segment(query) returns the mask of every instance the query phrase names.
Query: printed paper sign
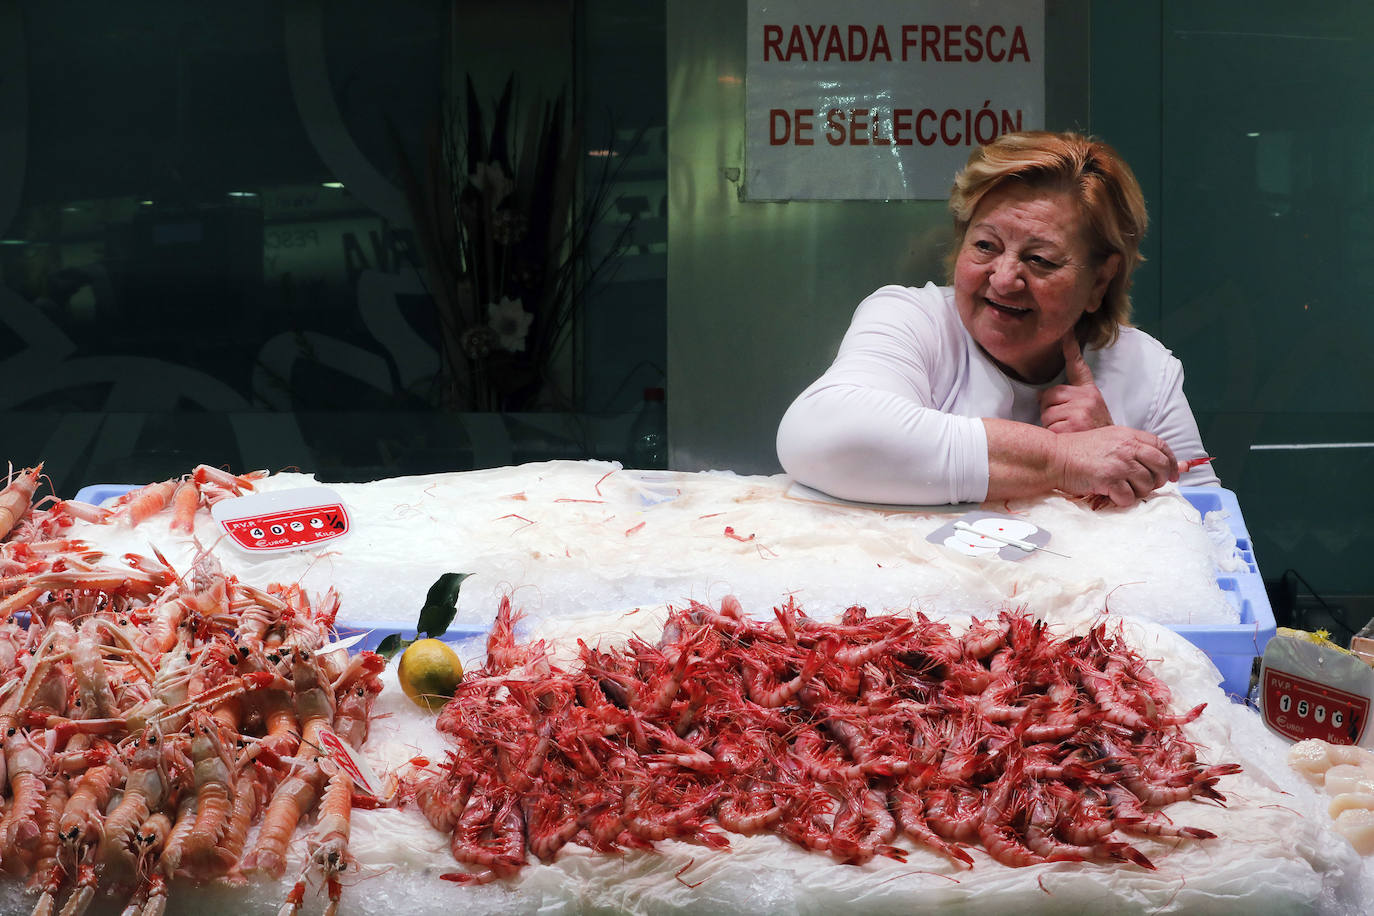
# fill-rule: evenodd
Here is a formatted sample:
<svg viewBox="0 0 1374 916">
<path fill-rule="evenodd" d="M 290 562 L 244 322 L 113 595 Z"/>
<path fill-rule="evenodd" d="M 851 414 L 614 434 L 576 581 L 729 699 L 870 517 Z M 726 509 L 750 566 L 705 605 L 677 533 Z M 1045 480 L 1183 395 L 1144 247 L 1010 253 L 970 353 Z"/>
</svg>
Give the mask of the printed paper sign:
<svg viewBox="0 0 1374 916">
<path fill-rule="evenodd" d="M 1044 127 L 1044 0 L 859 0 L 843 4 L 827 0 L 754 0 L 748 11 L 746 86 L 747 121 L 744 196 L 750 200 L 857 199 L 947 199 L 954 176 L 974 148 L 1008 132 Z"/>
</svg>

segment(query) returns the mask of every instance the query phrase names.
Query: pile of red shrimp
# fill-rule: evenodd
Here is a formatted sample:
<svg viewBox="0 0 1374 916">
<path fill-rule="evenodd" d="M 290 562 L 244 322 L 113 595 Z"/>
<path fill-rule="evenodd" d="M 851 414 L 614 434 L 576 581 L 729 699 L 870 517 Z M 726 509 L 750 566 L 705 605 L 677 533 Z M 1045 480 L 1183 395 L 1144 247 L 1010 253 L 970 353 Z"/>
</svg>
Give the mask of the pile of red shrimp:
<svg viewBox="0 0 1374 916">
<path fill-rule="evenodd" d="M 1079 860 L 1154 868 L 1128 837 L 1214 838 L 1209 831 L 1174 824 L 1157 809 L 1185 798 L 1225 801 L 1215 784 L 1238 765 L 1203 766 L 1180 728 L 1203 711 L 1169 714 L 1170 692 L 1124 642 L 1100 624 L 1084 635 L 1058 639 L 1028 615 L 1005 613 L 960 633 L 923 616 L 873 615 L 853 606 L 835 624 L 810 621 L 790 600 L 766 623 L 748 617 L 731 597 L 717 610 L 697 603 L 671 613 L 658 646 L 631 639 L 623 650 L 605 651 L 582 644 L 574 671 L 555 665 L 542 643 L 516 644 L 509 601 L 501 602 L 483 668 L 469 673 L 437 721 L 457 747 L 411 784 L 417 802 L 434 827 L 452 834 L 451 853 L 473 870 L 443 876 L 460 883 L 480 883 L 516 875 L 531 855 L 547 863 L 569 842 L 609 853 L 674 839 L 716 848 L 729 847 L 728 834 L 772 833 L 843 863 L 860 864 L 880 855 L 906 861 L 899 837 L 971 868 L 973 845 L 1007 866 Z"/>
<path fill-rule="evenodd" d="M 65 894 L 64 916 L 83 913 L 99 891 L 128 901 L 127 913 L 155 916 L 164 912 L 172 880 L 241 882 L 249 878 L 283 878 L 292 835 L 315 813 L 307 870 L 328 887 L 332 910 L 339 898 L 338 874 L 346 864 L 353 782 L 326 759 L 327 732 L 358 749 L 365 740 L 385 661 L 373 653 L 318 652 L 330 638 L 339 598 L 333 591 L 313 601 L 297 586 L 252 587 L 223 572 L 207 550 L 189 570 L 178 573 L 159 556 L 106 557 L 77 540 L 64 538 L 75 517 L 129 524 L 138 519 L 61 501 L 34 500 L 38 469 L 16 474 L 0 497 L 0 642 L 0 796 L 0 868 L 9 876 L 27 878 L 39 914 L 50 914 Z M 304 873 L 289 893 L 283 912 L 294 912 L 304 899 Z M 138 491 L 123 507 L 138 507 L 147 493 Z"/>
</svg>

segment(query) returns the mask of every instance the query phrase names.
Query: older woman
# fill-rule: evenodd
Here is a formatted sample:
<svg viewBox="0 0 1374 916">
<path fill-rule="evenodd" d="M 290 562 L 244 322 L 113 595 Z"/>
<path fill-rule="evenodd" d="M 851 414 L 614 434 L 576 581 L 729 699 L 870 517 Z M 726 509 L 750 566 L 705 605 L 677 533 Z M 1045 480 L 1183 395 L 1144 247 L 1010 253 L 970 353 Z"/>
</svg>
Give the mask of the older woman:
<svg viewBox="0 0 1374 916">
<path fill-rule="evenodd" d="M 1034 496 L 1057 490 L 1076 495 L 1103 495 L 1119 506 L 1131 505 L 1170 480 L 1192 485 L 1218 483 L 1208 465 L 1184 473 L 1184 461 L 1205 455 L 1196 423 L 1182 390 L 1182 364 L 1153 337 L 1129 325 L 1129 290 L 1147 220 L 1142 192 L 1127 164 L 1108 145 L 1079 135 L 1031 132 L 1006 135 L 974 152 L 955 182 L 950 202 L 958 244 L 951 257 L 952 287 L 883 287 L 861 302 L 832 366 L 791 404 L 778 430 L 777 449 L 782 466 L 794 479 L 841 498 L 873 502 L 931 504 Z"/>
</svg>

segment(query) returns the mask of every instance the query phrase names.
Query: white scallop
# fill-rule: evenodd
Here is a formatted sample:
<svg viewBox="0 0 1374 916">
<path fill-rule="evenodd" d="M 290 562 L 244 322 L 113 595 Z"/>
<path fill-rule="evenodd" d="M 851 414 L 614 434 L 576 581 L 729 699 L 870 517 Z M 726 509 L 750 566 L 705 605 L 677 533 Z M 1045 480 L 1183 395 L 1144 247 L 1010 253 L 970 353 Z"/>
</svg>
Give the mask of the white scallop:
<svg viewBox="0 0 1374 916">
<path fill-rule="evenodd" d="M 1327 751 L 1331 764 L 1346 764 L 1362 766 L 1374 770 L 1374 752 L 1359 746 L 1349 745 L 1327 744 Z"/>
<path fill-rule="evenodd" d="M 1367 809 L 1374 810 L 1374 793 L 1362 792 L 1338 794 L 1331 801 L 1328 807 L 1329 814 L 1332 818 L 1336 818 L 1344 811 L 1356 809 Z"/>
<path fill-rule="evenodd" d="M 1350 764 L 1336 764 L 1328 769 L 1324 778 L 1325 790 L 1332 795 L 1360 792 L 1374 793 L 1374 769 Z"/>
<path fill-rule="evenodd" d="M 1341 812 L 1335 820 L 1336 830 L 1344 836 L 1360 854 L 1367 855 L 1374 851 L 1374 811 L 1364 808 L 1352 808 Z"/>
<path fill-rule="evenodd" d="M 1295 743 L 1288 752 L 1288 763 L 1298 773 L 1314 783 L 1321 783 L 1328 769 L 1336 762 L 1331 759 L 1330 752 L 1332 745 L 1320 738 L 1309 738 Z"/>
</svg>

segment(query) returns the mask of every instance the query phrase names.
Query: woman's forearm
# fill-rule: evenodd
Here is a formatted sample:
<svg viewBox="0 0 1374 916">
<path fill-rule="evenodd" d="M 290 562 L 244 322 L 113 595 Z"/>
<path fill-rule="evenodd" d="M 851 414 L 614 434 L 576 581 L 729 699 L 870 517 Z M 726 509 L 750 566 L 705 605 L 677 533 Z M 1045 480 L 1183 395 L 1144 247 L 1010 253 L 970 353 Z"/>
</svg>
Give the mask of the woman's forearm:
<svg viewBox="0 0 1374 916">
<path fill-rule="evenodd" d="M 1057 447 L 1057 434 L 1041 427 L 1005 419 L 983 418 L 988 444 L 989 480 L 987 500 L 1001 500 L 1041 495 L 1061 487 L 1062 463 Z"/>
<path fill-rule="evenodd" d="M 867 502 L 931 505 L 982 500 L 985 492 L 987 449 L 980 420 L 941 413 L 896 394 L 853 385 L 817 385 L 808 390 L 790 407 L 779 426 L 777 451 L 780 462 L 790 476 L 802 483 L 838 497 Z"/>
</svg>

